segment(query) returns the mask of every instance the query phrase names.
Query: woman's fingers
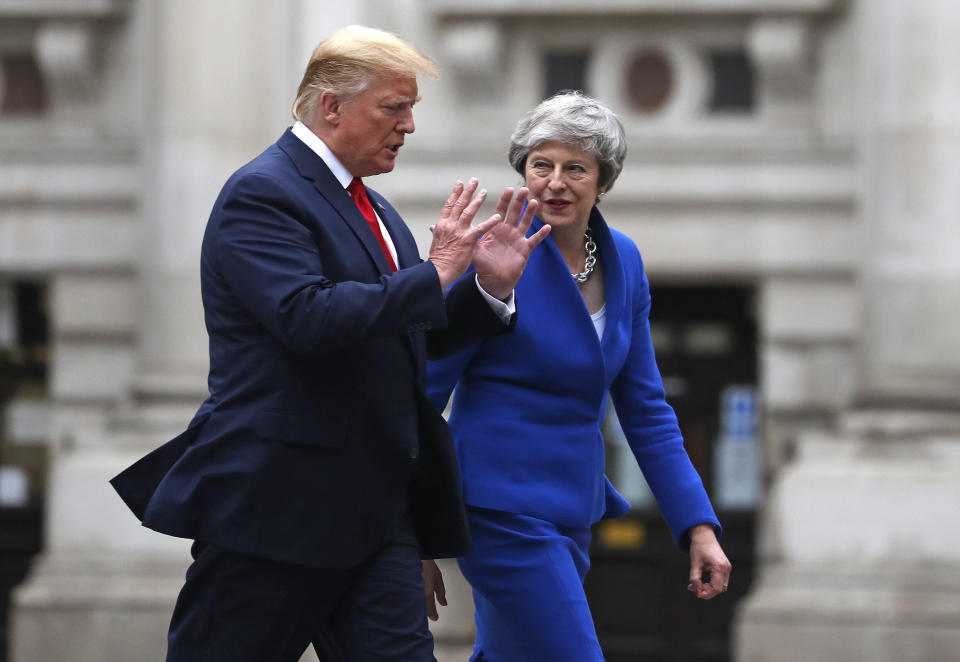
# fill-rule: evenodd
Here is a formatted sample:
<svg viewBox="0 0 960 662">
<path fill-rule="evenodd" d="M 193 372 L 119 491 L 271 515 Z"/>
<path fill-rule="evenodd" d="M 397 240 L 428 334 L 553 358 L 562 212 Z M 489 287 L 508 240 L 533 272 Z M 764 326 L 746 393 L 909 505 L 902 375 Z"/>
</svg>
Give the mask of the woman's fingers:
<svg viewBox="0 0 960 662">
<path fill-rule="evenodd" d="M 506 219 L 508 210 L 515 190 L 511 187 L 508 187 L 504 189 L 498 202 L 494 213 L 500 215 L 501 219 Z"/>
<path fill-rule="evenodd" d="M 518 227 L 524 235 L 530 227 L 533 219 L 540 203 L 535 198 L 527 201 L 526 207 L 523 211 L 518 224 Z"/>
<path fill-rule="evenodd" d="M 525 187 L 521 187 L 517 192 L 510 206 L 506 222 L 511 225 L 516 225 L 518 221 L 521 217 L 524 211 L 524 206 L 527 202 L 529 190 Z"/>
<path fill-rule="evenodd" d="M 534 248 L 548 236 L 551 230 L 551 225 L 545 225 L 527 240 L 530 251 Z"/>
<path fill-rule="evenodd" d="M 477 234 L 477 238 L 478 238 L 486 233 L 500 222 L 502 218 L 499 214 L 495 214 L 482 223 L 475 227 Z"/>
</svg>

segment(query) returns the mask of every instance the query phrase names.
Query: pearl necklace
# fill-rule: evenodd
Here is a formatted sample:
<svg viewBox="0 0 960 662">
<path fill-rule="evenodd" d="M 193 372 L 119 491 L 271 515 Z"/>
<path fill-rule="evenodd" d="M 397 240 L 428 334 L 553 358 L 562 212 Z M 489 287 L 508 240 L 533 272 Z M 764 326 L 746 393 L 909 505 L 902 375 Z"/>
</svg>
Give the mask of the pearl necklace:
<svg viewBox="0 0 960 662">
<path fill-rule="evenodd" d="M 586 282 L 593 271 L 596 263 L 596 259 L 595 254 L 597 246 L 592 239 L 592 230 L 588 227 L 584 233 L 586 258 L 584 271 L 576 274 L 571 273 L 571 276 L 575 279 L 577 283 L 582 284 Z"/>
</svg>

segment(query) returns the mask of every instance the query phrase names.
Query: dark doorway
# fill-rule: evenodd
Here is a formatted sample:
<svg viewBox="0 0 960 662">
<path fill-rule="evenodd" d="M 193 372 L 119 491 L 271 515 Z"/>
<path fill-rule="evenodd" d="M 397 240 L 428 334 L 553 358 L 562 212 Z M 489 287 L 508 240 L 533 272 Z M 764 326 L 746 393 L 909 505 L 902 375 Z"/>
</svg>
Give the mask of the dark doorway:
<svg viewBox="0 0 960 662">
<path fill-rule="evenodd" d="M 725 530 L 722 544 L 734 567 L 729 593 L 710 601 L 698 600 L 685 590 L 689 569 L 689 557 L 679 552 L 624 441 L 616 439 L 619 428 L 615 421 L 606 424 L 608 475 L 635 507 L 626 517 L 598 523 L 594 531 L 591 570 L 585 582 L 600 639 L 608 662 L 724 662 L 730 659 L 730 633 L 735 603 L 747 593 L 753 577 L 756 502 L 760 487 L 759 453 L 760 441 L 756 425 L 757 339 L 753 288 L 733 286 L 669 286 L 652 288 L 651 330 L 667 397 L 677 414 L 689 455 L 703 479 Z"/>
<path fill-rule="evenodd" d="M 0 662 L 7 660 L 10 595 L 13 588 L 25 578 L 33 558 L 42 547 L 44 481 L 47 463 L 46 442 L 12 443 L 7 437 L 8 423 L 5 419 L 10 401 L 47 401 L 47 388 L 49 328 L 46 312 L 46 288 L 44 284 L 27 280 L 7 281 L 0 279 Z"/>
</svg>

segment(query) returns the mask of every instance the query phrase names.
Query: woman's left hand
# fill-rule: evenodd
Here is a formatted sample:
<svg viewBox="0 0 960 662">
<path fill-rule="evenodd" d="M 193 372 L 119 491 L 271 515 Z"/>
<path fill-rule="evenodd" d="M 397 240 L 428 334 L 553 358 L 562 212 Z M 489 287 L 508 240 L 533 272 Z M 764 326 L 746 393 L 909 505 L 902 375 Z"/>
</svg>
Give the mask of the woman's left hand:
<svg viewBox="0 0 960 662">
<path fill-rule="evenodd" d="M 437 602 L 443 606 L 447 606 L 445 590 L 441 571 L 434 560 L 422 560 L 422 571 L 425 587 L 425 595 L 427 606 L 427 613 L 430 620 L 437 621 L 439 617 L 437 606 Z"/>
<path fill-rule="evenodd" d="M 732 567 L 718 542 L 712 525 L 706 524 L 701 524 L 691 528 L 689 532 L 690 538 L 690 558 L 691 562 L 688 589 L 701 599 L 711 599 L 727 590 Z M 705 583 L 701 580 L 704 574 L 709 574 L 710 578 L 709 583 Z"/>
<path fill-rule="evenodd" d="M 486 292 L 497 299 L 505 300 L 509 297 L 523 272 L 531 252 L 550 233 L 550 225 L 545 225 L 529 238 L 525 236 L 530 227 L 538 205 L 536 200 L 528 200 L 528 191 L 525 187 L 520 189 L 514 198 L 512 188 L 505 189 L 495 210 L 503 220 L 487 230 L 478 243 L 473 259 L 473 265 L 476 271 L 479 285 Z"/>
</svg>

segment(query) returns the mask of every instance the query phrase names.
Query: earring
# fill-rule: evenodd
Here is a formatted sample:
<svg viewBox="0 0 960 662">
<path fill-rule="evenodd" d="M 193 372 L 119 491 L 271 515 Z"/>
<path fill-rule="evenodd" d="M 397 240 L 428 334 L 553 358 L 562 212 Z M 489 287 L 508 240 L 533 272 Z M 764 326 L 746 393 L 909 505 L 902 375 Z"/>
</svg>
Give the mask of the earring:
<svg viewBox="0 0 960 662">
<path fill-rule="evenodd" d="M 596 197 L 596 199 L 595 204 L 599 204 L 604 196 L 606 192 L 599 192 Z"/>
</svg>

